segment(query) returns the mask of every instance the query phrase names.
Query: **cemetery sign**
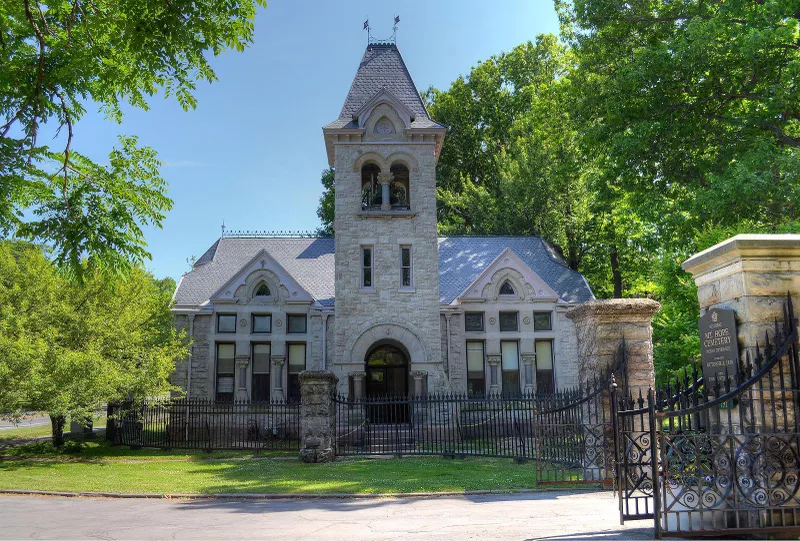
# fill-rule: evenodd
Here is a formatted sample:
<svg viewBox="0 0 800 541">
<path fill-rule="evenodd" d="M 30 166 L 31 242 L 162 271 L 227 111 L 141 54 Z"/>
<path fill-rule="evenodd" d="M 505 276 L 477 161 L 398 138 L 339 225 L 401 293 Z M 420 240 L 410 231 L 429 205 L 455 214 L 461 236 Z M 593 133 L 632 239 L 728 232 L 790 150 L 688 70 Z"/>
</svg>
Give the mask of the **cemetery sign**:
<svg viewBox="0 0 800 541">
<path fill-rule="evenodd" d="M 729 377 L 737 377 L 739 370 L 739 364 L 738 343 L 735 318 L 735 311 L 730 309 L 710 308 L 699 320 L 702 371 L 706 388 L 712 391 L 719 378 L 720 389 L 724 388 L 726 370 Z M 732 380 L 731 385 L 735 387 L 736 383 Z"/>
</svg>

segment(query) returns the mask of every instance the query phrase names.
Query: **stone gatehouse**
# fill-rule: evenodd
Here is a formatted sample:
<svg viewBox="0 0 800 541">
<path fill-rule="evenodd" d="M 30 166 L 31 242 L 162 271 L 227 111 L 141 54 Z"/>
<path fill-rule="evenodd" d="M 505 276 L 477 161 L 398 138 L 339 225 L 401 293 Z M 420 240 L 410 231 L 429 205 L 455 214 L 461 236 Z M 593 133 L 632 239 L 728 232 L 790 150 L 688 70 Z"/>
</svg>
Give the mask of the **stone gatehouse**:
<svg viewBox="0 0 800 541">
<path fill-rule="evenodd" d="M 335 238 L 299 238 L 222 234 L 182 278 L 174 295 L 175 325 L 186 330 L 193 339 L 190 357 L 178 363 L 172 380 L 192 397 L 213 400 L 299 400 L 299 373 L 306 369 L 331 369 L 339 378 L 339 391 L 353 397 L 438 392 L 513 394 L 570 387 L 578 383 L 578 357 L 575 326 L 565 311 L 594 297 L 582 275 L 570 269 L 552 247 L 539 237 L 437 237 L 435 169 L 447 129 L 431 119 L 395 44 L 370 44 L 366 49 L 338 119 L 322 128 L 330 166 L 335 168 Z"/>
</svg>

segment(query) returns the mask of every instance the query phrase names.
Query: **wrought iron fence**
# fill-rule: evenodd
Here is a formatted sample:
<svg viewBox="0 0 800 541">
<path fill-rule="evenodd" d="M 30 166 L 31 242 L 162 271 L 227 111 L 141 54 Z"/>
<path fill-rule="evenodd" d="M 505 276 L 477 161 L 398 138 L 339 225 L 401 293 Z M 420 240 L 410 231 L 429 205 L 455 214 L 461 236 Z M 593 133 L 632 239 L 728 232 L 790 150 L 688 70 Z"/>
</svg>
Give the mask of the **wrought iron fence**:
<svg viewBox="0 0 800 541">
<path fill-rule="evenodd" d="M 696 368 L 644 397 L 625 396 L 618 401 L 620 474 L 618 480 L 621 520 L 653 518 L 656 535 L 731 535 L 774 532 L 796 536 L 800 533 L 800 369 L 797 320 L 794 316 L 791 297 L 786 299 L 782 323 L 775 322 L 773 331 L 765 335 L 763 345 L 756 345 L 752 356 L 746 351 L 745 362 L 737 374 L 718 377 L 713 385 L 707 385 Z"/>
<path fill-rule="evenodd" d="M 109 437 L 114 443 L 140 447 L 215 449 L 299 450 L 299 404 L 282 401 L 216 403 L 208 400 L 188 399 L 172 399 L 135 403 L 118 404 L 110 407 Z"/>
<path fill-rule="evenodd" d="M 489 396 L 474 396 L 459 394 L 433 394 L 421 397 L 389 396 L 354 399 L 336 395 L 336 454 L 343 455 L 431 455 L 500 457 L 535 461 L 538 479 L 544 482 L 606 481 L 612 478 L 610 459 L 613 455 L 612 420 L 609 409 L 612 375 L 610 369 L 602 377 L 580 388 L 561 391 L 549 395 Z"/>
</svg>

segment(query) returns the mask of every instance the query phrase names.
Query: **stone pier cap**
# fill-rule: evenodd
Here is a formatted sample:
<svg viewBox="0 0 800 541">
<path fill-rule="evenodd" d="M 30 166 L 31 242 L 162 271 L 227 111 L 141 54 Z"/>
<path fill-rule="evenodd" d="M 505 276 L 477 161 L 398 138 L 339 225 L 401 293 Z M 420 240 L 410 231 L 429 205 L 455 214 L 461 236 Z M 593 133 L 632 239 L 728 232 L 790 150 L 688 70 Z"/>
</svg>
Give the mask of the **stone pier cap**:
<svg viewBox="0 0 800 541">
<path fill-rule="evenodd" d="M 333 372 L 326 370 L 302 370 L 298 376 L 301 383 L 306 383 L 323 382 L 328 381 L 334 384 L 338 382 L 338 377 Z"/>
<path fill-rule="evenodd" d="M 758 261 L 762 260 L 800 260 L 800 234 L 739 234 L 694 255 L 682 263 L 682 268 L 697 277 L 734 265 L 741 264 L 742 260 Z"/>
<path fill-rule="evenodd" d="M 577 323 L 588 317 L 600 317 L 605 320 L 615 320 L 622 321 L 632 317 L 638 320 L 644 317 L 651 318 L 662 306 L 655 300 L 644 298 L 623 298 L 621 299 L 605 299 L 588 301 L 566 312 L 565 316 Z"/>
</svg>

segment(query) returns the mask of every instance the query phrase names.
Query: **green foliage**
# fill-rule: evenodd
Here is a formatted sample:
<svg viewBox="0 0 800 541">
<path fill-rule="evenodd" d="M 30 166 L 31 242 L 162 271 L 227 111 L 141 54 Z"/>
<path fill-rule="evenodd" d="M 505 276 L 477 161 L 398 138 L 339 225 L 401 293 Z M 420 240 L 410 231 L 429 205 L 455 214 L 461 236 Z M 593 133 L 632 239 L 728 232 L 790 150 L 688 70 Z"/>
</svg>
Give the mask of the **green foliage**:
<svg viewBox="0 0 800 541">
<path fill-rule="evenodd" d="M 697 289 L 679 264 L 694 253 L 739 232 L 781 232 L 795 229 L 800 201 L 800 95 L 795 87 L 800 53 L 800 0 L 705 2 L 701 0 L 634 2 L 619 0 L 556 1 L 562 24 L 562 42 L 548 35 L 479 64 L 445 91 L 429 90 L 424 94 L 433 118 L 449 127 L 437 171 L 440 229 L 447 233 L 508 234 L 539 234 L 565 256 L 569 265 L 585 275 L 597 297 L 648 296 L 661 301 L 663 309 L 654 320 L 655 362 L 660 380 L 699 358 Z"/>
<path fill-rule="evenodd" d="M 335 170 L 331 168 L 323 170 L 321 177 L 321 181 L 323 188 L 323 193 L 320 198 L 317 213 L 322 225 L 317 230 L 317 234 L 321 236 L 332 236 L 334 232 L 335 206 Z"/>
<path fill-rule="evenodd" d="M 84 282 L 79 284 L 64 277 L 36 246 L 24 243 L 2 242 L 0 246 L 0 411 L 6 416 L 14 416 L 24 410 L 41 410 L 57 417 L 87 418 L 104 403 L 130 397 L 136 399 L 161 394 L 171 389 L 168 378 L 174 368 L 175 360 L 187 354 L 184 337 L 173 329 L 170 308 L 172 280 L 156 280 L 147 272 L 137 267 L 125 275 L 113 278 L 86 269 Z"/>
<path fill-rule="evenodd" d="M 98 105 L 111 121 L 122 122 L 124 105 L 148 109 L 148 99 L 159 92 L 176 99 L 185 110 L 196 106 L 194 91 L 198 82 L 216 80 L 208 58 L 230 49 L 240 51 L 252 41 L 255 11 L 265 1 L 219 2 L 212 0 L 173 0 L 166 2 L 147 2 L 140 0 L 0 0 L 0 225 L 0 234 L 42 241 L 56 248 L 56 260 L 74 273 L 126 269 L 149 257 L 141 228 L 144 224 L 160 226 L 173 203 L 166 195 L 166 184 L 161 175 L 154 150 L 137 146 L 136 137 L 124 136 L 110 153 L 107 164 L 97 163 L 73 150 L 74 132 L 89 100 Z M 41 143 L 55 133 L 60 150 Z"/>
</svg>

